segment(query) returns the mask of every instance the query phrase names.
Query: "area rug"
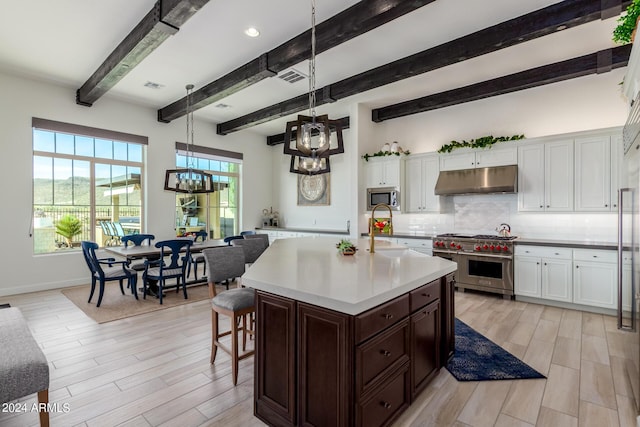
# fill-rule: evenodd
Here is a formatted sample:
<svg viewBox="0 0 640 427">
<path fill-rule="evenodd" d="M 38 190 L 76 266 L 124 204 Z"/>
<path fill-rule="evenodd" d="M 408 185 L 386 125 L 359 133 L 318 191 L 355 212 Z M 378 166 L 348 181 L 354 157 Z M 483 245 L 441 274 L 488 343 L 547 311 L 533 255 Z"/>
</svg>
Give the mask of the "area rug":
<svg viewBox="0 0 640 427">
<path fill-rule="evenodd" d="M 166 290 L 162 306 L 157 298 L 149 296 L 143 300 L 141 292 L 138 292 L 139 300 L 135 299 L 130 290 L 125 287 L 125 295 L 121 294 L 118 281 L 106 284 L 103 298 L 100 307 L 96 307 L 98 296 L 98 286 L 90 304 L 87 302 L 90 291 L 90 285 L 85 285 L 63 289 L 62 293 L 88 316 L 98 323 L 104 323 L 172 307 L 204 300 L 209 298 L 208 284 L 187 287 L 188 299 L 184 299 L 182 290 L 177 294 L 174 289 Z"/>
<path fill-rule="evenodd" d="M 545 378 L 545 376 L 529 366 L 461 321 L 455 318 L 455 354 L 447 366 L 448 371 L 459 381 L 477 381 Z"/>
</svg>

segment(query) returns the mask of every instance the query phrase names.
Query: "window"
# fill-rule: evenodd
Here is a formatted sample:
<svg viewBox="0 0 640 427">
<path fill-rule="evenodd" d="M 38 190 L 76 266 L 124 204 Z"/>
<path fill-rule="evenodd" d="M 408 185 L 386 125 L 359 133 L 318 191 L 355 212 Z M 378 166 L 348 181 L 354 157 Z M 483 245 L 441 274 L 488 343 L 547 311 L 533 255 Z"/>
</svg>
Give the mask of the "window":
<svg viewBox="0 0 640 427">
<path fill-rule="evenodd" d="M 181 236 L 191 234 L 201 230 L 206 230 L 210 238 L 219 239 L 239 233 L 239 189 L 242 154 L 196 146 L 191 146 L 191 152 L 189 158 L 193 168 L 205 171 L 212 174 L 214 183 L 219 183 L 219 190 L 212 193 L 191 195 L 183 193 L 176 193 L 176 235 Z M 188 168 L 187 159 L 186 145 L 177 143 L 176 168 Z"/>
<path fill-rule="evenodd" d="M 33 123 L 33 229 L 34 254 L 50 253 L 79 246 L 81 240 L 93 240 L 102 246 L 117 243 L 123 234 L 140 232 L 141 227 L 142 205 L 143 148 L 148 138 L 139 136 L 34 118 Z"/>
</svg>

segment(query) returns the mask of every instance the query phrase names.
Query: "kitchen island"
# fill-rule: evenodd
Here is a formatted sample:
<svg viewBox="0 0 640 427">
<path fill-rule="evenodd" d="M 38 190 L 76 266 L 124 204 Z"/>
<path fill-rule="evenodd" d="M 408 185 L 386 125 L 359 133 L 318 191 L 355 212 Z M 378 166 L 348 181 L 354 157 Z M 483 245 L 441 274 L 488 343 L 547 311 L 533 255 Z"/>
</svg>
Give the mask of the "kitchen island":
<svg viewBox="0 0 640 427">
<path fill-rule="evenodd" d="M 382 426 L 391 424 L 411 403 L 453 354 L 454 334 L 454 303 L 453 298 L 455 263 L 415 252 L 383 241 L 377 242 L 375 254 L 368 253 L 368 239 L 357 240 L 357 255 L 345 256 L 338 254 L 335 238 L 314 238 L 278 239 L 243 275 L 243 285 L 256 289 L 256 352 L 254 386 L 254 414 L 269 425 L 360 426 Z"/>
</svg>

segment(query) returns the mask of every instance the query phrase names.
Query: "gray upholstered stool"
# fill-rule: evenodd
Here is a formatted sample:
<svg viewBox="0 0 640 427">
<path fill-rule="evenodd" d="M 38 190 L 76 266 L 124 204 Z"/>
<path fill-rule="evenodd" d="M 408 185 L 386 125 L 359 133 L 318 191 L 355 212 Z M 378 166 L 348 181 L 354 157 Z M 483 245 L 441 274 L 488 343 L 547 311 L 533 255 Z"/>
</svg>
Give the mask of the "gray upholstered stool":
<svg viewBox="0 0 640 427">
<path fill-rule="evenodd" d="M 215 287 L 216 283 L 220 283 L 230 277 L 239 277 L 245 272 L 245 253 L 241 247 L 228 246 L 205 249 L 203 253 L 208 272 L 208 278 L 212 309 L 212 347 L 210 363 L 214 363 L 218 347 L 230 354 L 232 361 L 232 376 L 233 384 L 237 385 L 238 369 L 238 361 L 254 354 L 254 350 L 246 351 L 246 342 L 247 334 L 253 334 L 248 325 L 247 316 L 255 312 L 255 298 L 253 289 L 245 288 L 238 288 L 225 291 L 218 294 Z M 219 313 L 230 317 L 231 330 L 224 332 L 219 332 Z M 231 334 L 231 347 L 229 348 L 219 342 L 219 338 Z M 242 347 L 243 353 L 239 355 L 238 344 L 238 332 L 242 332 Z M 241 321 L 243 326 L 238 326 Z"/>
<path fill-rule="evenodd" d="M 49 415 L 47 411 L 49 380 L 49 367 L 45 356 L 33 337 L 21 312 L 18 308 L 13 307 L 0 310 L 0 402 L 5 403 L 37 392 L 39 403 L 45 405 L 39 405 L 40 426 L 49 426 Z"/>
</svg>

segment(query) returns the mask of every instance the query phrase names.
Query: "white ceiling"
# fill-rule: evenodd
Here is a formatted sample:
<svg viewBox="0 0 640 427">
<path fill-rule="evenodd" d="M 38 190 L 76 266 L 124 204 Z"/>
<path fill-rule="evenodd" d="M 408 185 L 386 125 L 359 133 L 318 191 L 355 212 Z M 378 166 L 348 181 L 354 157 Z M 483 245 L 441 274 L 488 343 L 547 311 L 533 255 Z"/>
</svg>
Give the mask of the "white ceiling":
<svg viewBox="0 0 640 427">
<path fill-rule="evenodd" d="M 184 97 L 186 83 L 193 83 L 196 90 L 308 29 L 310 25 L 310 0 L 210 0 L 207 4 L 105 95 L 158 109 Z M 155 0 L 27 0 L 19 1 L 1 0 L 5 18 L 0 29 L 0 69 L 61 83 L 77 89 L 84 83 L 118 44 L 154 5 Z M 316 75 L 318 88 L 364 71 L 557 2 L 553 0 L 439 0 L 317 56 Z M 611 34 L 617 18 L 596 21 L 373 90 L 318 108 L 318 113 L 329 113 L 332 118 L 347 116 L 353 102 L 362 102 L 374 108 L 426 95 L 612 47 Z M 223 122 L 307 92 L 307 79 L 291 85 L 276 78 L 268 78 L 244 90 L 197 111 L 195 116 L 212 123 Z M 354 0 L 316 0 L 316 19 L 318 24 L 359 1 Z M 253 127 L 249 129 L 265 135 L 283 133 L 286 118 Z M 250 25 L 258 28 L 262 34 L 253 40 L 243 33 Z M 163 85 L 162 89 L 150 89 L 143 85 L 149 81 Z M 293 67 L 307 74 L 307 61 Z M 219 103 L 228 104 L 229 108 L 216 107 Z"/>
</svg>

